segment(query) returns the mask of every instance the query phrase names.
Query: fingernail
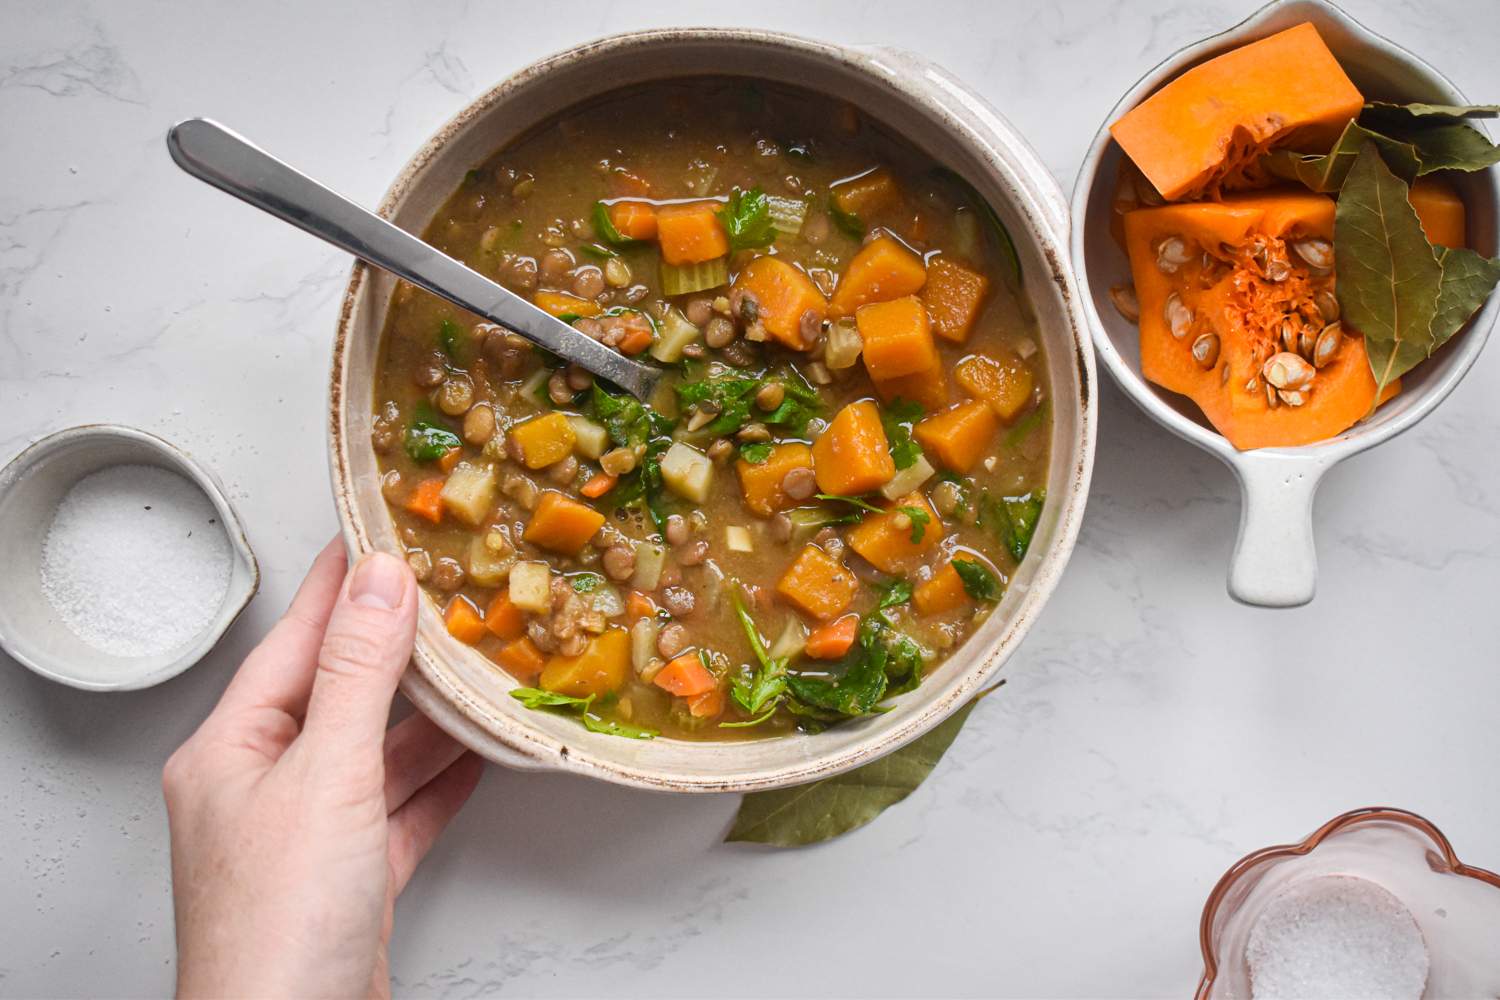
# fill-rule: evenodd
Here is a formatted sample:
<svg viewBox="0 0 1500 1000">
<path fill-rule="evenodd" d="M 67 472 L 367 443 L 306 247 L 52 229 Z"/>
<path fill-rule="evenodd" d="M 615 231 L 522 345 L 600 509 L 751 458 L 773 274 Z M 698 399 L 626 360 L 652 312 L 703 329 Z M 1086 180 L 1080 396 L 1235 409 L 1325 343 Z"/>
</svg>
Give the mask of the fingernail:
<svg viewBox="0 0 1500 1000">
<path fill-rule="evenodd" d="M 387 609 L 393 609 L 400 605 L 406 588 L 407 567 L 394 557 L 388 554 L 377 552 L 365 556 L 356 567 L 349 591 L 351 601 L 356 604 Z"/>
</svg>

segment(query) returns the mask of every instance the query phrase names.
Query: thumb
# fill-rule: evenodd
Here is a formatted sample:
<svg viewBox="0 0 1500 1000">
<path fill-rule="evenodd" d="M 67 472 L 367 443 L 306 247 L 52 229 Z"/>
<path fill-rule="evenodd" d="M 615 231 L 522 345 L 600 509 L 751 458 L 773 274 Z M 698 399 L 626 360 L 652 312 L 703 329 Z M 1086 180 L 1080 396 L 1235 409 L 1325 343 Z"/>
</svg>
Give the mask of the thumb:
<svg viewBox="0 0 1500 1000">
<path fill-rule="evenodd" d="M 386 726 L 395 689 L 412 653 L 416 625 L 417 593 L 415 578 L 406 564 L 392 555 L 376 552 L 363 557 L 346 580 L 333 609 L 320 651 L 303 734 L 332 754 L 382 753 Z"/>
</svg>

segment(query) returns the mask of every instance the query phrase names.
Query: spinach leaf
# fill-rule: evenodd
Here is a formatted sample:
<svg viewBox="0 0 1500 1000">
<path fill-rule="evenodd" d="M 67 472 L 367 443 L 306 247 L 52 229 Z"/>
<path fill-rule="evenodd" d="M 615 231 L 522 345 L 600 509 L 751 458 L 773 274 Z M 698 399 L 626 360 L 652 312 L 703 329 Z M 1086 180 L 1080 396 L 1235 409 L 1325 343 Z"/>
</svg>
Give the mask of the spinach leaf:
<svg viewBox="0 0 1500 1000">
<path fill-rule="evenodd" d="M 776 233 L 771 217 L 765 192 L 758 185 L 748 191 L 737 189 L 730 195 L 727 205 L 716 213 L 728 235 L 731 251 L 769 247 L 774 242 Z"/>
<path fill-rule="evenodd" d="M 594 695 L 581 698 L 535 688 L 522 687 L 514 689 L 510 692 L 511 696 L 520 701 L 529 709 L 552 707 L 576 707 L 586 711 L 593 703 Z"/>
<path fill-rule="evenodd" d="M 985 490 L 979 497 L 977 526 L 989 527 L 1018 563 L 1024 558 L 1035 532 L 1045 500 L 1045 490 L 1039 490 L 1016 496 L 1008 496 L 995 499 Z"/>
<path fill-rule="evenodd" d="M 896 509 L 908 516 L 911 521 L 911 531 L 910 540 L 913 545 L 921 541 L 925 533 L 925 529 L 931 518 L 927 511 L 922 508 L 913 506 L 903 506 Z"/>
<path fill-rule="evenodd" d="M 415 407 L 404 437 L 404 449 L 413 461 L 423 462 L 436 460 L 452 449 L 461 447 L 461 441 L 458 435 L 444 425 L 435 411 L 424 401 Z"/>
<path fill-rule="evenodd" d="M 591 416 L 605 426 L 613 443 L 620 447 L 634 447 L 646 442 L 653 430 L 650 412 L 635 398 L 625 394 L 616 395 L 606 391 L 595 381 L 588 404 Z"/>
<path fill-rule="evenodd" d="M 863 643 L 850 651 L 825 674 L 815 675 L 811 673 L 788 674 L 787 688 L 799 704 L 845 716 L 859 716 L 872 712 L 883 696 L 888 682 L 886 665 L 889 655 L 882 643 L 868 648 Z"/>
<path fill-rule="evenodd" d="M 583 594 L 591 593 L 604 583 L 603 577 L 596 573 L 584 572 L 571 577 L 570 582 L 573 589 L 576 593 Z"/>
<path fill-rule="evenodd" d="M 658 731 L 650 728 L 637 726 L 616 720 L 605 719 L 586 711 L 580 718 L 586 729 L 592 732 L 632 739 L 652 739 L 659 735 Z"/>
<path fill-rule="evenodd" d="M 999 600 L 1003 593 L 1003 589 L 998 579 L 987 567 L 976 561 L 961 559 L 953 559 L 952 564 L 959 576 L 968 595 L 977 601 L 993 602 Z"/>
<path fill-rule="evenodd" d="M 885 513 L 885 509 L 875 505 L 861 498 L 847 495 L 819 493 L 815 495 L 817 499 L 847 503 L 863 510 L 877 514 Z"/>
<path fill-rule="evenodd" d="M 841 209 L 834 197 L 830 195 L 828 202 L 828 208 L 830 216 L 837 228 L 846 234 L 857 240 L 863 240 L 867 230 L 866 224 L 858 214 Z"/>
<path fill-rule="evenodd" d="M 927 778 L 959 733 L 973 709 L 988 691 L 977 696 L 932 730 L 902 748 L 860 768 L 804 785 L 745 795 L 726 841 L 759 843 L 780 847 L 796 847 L 825 841 L 864 826 L 889 807 L 903 800 Z"/>
<path fill-rule="evenodd" d="M 737 594 L 732 594 L 732 601 L 736 613 L 758 666 L 747 679 L 742 673 L 731 679 L 731 697 L 746 713 L 754 716 L 774 711 L 787 689 L 787 658 L 772 658 L 752 618 Z"/>
<path fill-rule="evenodd" d="M 1006 434 L 1003 441 L 1004 446 L 1008 448 L 1015 448 L 1022 444 L 1031 434 L 1043 425 L 1050 411 L 1050 400 L 1044 400 L 1023 416 Z"/>
<path fill-rule="evenodd" d="M 618 251 L 599 243 L 580 244 L 578 251 L 597 260 L 605 260 L 620 256 Z"/>
<path fill-rule="evenodd" d="M 511 696 L 522 702 L 528 709 L 539 710 L 558 708 L 578 711 L 578 718 L 587 730 L 598 733 L 636 739 L 651 739 L 658 735 L 657 731 L 603 718 L 591 711 L 596 699 L 593 695 L 581 698 L 535 688 L 515 688 L 510 692 Z M 610 704 L 614 699 L 606 699 Z"/>
<path fill-rule="evenodd" d="M 881 409 L 881 419 L 895 466 L 898 470 L 909 468 L 924 454 L 921 448 L 913 439 L 911 433 L 913 424 L 922 418 L 925 412 L 921 404 L 897 398 Z"/>
<path fill-rule="evenodd" d="M 740 456 L 748 463 L 754 465 L 764 464 L 772 454 L 773 446 L 767 442 L 742 445 L 739 450 Z"/>
<path fill-rule="evenodd" d="M 876 607 L 877 611 L 896 606 L 908 602 L 912 596 L 913 586 L 907 579 L 895 579 L 884 587 Z"/>
<path fill-rule="evenodd" d="M 627 247 L 637 245 L 640 241 L 625 237 L 617 229 L 609 218 L 607 206 L 601 201 L 595 201 L 592 212 L 592 220 L 597 233 L 606 243 L 619 247 Z"/>
<path fill-rule="evenodd" d="M 443 353 L 451 359 L 458 360 L 463 341 L 461 327 L 451 319 L 445 317 L 439 324 L 437 336 L 438 344 Z"/>
<path fill-rule="evenodd" d="M 762 377 L 722 375 L 677 384 L 676 389 L 681 405 L 717 408 L 718 416 L 704 427 L 707 432 L 716 436 L 728 436 L 751 421 L 755 395 L 766 384 L 774 382 L 783 388 L 783 401 L 775 410 L 752 418 L 766 424 L 782 427 L 794 434 L 802 434 L 811 418 L 821 411 L 820 396 L 793 371 L 786 370 Z"/>
</svg>

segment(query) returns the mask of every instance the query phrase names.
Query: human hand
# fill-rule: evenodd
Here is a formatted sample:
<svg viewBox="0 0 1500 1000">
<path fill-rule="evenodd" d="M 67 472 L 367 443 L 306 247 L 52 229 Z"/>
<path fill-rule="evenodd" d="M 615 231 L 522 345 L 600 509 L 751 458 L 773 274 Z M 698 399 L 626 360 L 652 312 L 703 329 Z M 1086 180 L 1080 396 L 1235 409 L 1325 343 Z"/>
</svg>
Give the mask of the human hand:
<svg viewBox="0 0 1500 1000">
<path fill-rule="evenodd" d="M 162 774 L 170 828 L 180 996 L 341 996 L 390 994 L 387 955 L 394 901 L 431 845 L 477 786 L 483 763 L 419 713 L 386 731 L 390 705 L 413 646 L 418 596 L 414 578 L 405 563 L 385 553 L 366 556 L 346 578 L 344 548 L 336 538 L 318 557 L 286 614 L 245 661 L 208 718 L 168 761 Z"/>
</svg>

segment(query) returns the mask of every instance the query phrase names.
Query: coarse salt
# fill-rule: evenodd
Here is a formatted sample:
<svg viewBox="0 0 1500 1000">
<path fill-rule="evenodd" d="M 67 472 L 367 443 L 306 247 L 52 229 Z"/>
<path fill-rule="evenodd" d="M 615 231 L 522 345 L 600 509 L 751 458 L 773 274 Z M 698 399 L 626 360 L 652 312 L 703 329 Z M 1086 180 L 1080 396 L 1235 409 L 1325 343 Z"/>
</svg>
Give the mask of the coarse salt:
<svg viewBox="0 0 1500 1000">
<path fill-rule="evenodd" d="M 1246 948 L 1253 998 L 1266 1000 L 1419 1000 L 1425 988 L 1430 961 L 1424 938 L 1410 911 L 1391 892 L 1363 878 L 1330 874 L 1294 883 L 1269 903 L 1252 928 Z"/>
<path fill-rule="evenodd" d="M 224 601 L 232 566 L 232 549 L 215 507 L 197 486 L 175 472 L 148 465 L 120 465 L 103 469 L 79 480 L 61 500 L 44 541 L 40 570 L 42 589 L 61 621 L 82 640 L 103 653 L 123 657 L 142 657 L 166 653 L 184 645 L 207 629 Z"/>
</svg>

